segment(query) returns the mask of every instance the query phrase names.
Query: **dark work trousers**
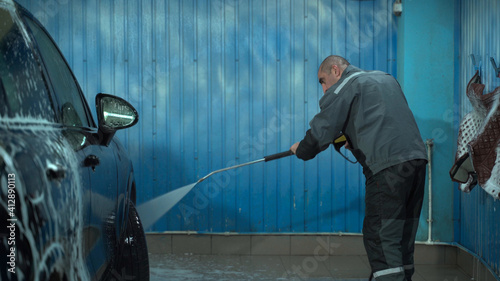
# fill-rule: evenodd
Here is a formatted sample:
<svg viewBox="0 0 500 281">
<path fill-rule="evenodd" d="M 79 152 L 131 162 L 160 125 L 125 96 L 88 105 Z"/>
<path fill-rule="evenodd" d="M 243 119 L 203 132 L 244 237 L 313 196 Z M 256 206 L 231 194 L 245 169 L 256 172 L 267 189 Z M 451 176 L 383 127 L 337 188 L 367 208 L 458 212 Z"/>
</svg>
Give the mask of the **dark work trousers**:
<svg viewBox="0 0 500 281">
<path fill-rule="evenodd" d="M 373 176 L 368 176 L 366 181 L 365 210 L 365 217 L 363 227 L 363 236 L 364 244 L 372 270 L 373 277 L 378 281 L 399 281 L 410 280 L 414 272 L 414 244 L 424 196 L 426 166 L 427 160 L 413 160 L 384 169 Z"/>
</svg>

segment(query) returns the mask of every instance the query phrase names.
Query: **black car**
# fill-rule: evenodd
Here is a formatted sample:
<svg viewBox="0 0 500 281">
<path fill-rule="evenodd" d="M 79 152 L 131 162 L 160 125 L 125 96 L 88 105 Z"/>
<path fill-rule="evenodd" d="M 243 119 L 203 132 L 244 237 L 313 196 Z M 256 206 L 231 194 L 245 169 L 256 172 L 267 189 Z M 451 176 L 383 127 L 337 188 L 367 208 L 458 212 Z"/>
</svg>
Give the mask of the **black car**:
<svg viewBox="0 0 500 281">
<path fill-rule="evenodd" d="M 138 120 L 138 113 L 129 103 L 118 97 L 101 93 L 96 96 L 97 127 L 81 89 L 67 63 L 51 37 L 38 21 L 26 10 L 12 0 L 0 0 L 0 193 L 1 197 L 0 218 L 3 225 L 0 230 L 0 280 L 149 280 L 148 256 L 144 232 L 135 207 L 136 190 L 132 164 L 124 148 L 114 135 L 117 130 L 133 126 Z"/>
</svg>

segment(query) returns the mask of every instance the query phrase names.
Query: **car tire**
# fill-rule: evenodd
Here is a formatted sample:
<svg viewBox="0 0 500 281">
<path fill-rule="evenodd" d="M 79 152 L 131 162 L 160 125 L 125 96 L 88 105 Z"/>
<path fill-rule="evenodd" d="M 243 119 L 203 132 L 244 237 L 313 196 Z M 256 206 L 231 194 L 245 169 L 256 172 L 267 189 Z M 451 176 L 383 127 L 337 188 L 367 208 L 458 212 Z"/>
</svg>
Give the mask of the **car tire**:
<svg viewBox="0 0 500 281">
<path fill-rule="evenodd" d="M 128 215 L 127 226 L 120 243 L 120 251 L 118 251 L 119 255 L 117 258 L 118 261 L 112 274 L 118 280 L 128 280 L 149 281 L 149 265 L 147 244 L 144 231 L 137 211 L 133 203 L 129 201 L 128 208 L 129 210 Z"/>
</svg>

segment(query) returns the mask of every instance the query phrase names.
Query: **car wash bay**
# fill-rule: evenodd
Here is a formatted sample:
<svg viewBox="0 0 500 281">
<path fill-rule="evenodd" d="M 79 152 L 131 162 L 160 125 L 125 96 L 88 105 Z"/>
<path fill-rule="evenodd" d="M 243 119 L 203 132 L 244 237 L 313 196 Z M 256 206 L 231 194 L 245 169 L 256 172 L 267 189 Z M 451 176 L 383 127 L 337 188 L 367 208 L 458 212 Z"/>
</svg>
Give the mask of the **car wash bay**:
<svg viewBox="0 0 500 281">
<path fill-rule="evenodd" d="M 465 86 L 477 70 L 481 71 L 486 93 L 500 86 L 491 58 L 500 66 L 500 23 L 496 17 L 500 12 L 500 2 L 493 0 L 402 1 L 402 15 L 393 15 L 393 0 L 354 1 L 314 0 L 125 1 L 121 2 L 97 1 L 24 0 L 20 2 L 40 20 L 54 37 L 75 73 L 88 100 L 100 92 L 122 96 L 139 110 L 139 125 L 117 134 L 131 154 L 137 185 L 137 206 L 166 193 L 197 181 L 212 171 L 286 150 L 304 136 L 311 118 L 319 111 L 318 102 L 323 94 L 317 80 L 318 66 L 327 55 L 336 54 L 343 56 L 352 64 L 364 69 L 385 71 L 398 79 L 414 114 L 424 141 L 428 143 L 432 156 L 431 177 L 426 186 L 426 194 L 417 237 L 417 280 L 497 280 L 500 273 L 500 203 L 478 186 L 469 193 L 460 192 L 448 173 L 454 162 L 459 122 L 473 108 L 465 94 Z M 359 166 L 350 163 L 330 148 L 307 163 L 291 157 L 219 173 L 198 184 L 177 204 L 147 229 L 152 280 L 179 279 L 280 280 L 313 278 L 366 280 L 370 272 L 360 236 L 364 214 L 364 177 Z"/>
</svg>

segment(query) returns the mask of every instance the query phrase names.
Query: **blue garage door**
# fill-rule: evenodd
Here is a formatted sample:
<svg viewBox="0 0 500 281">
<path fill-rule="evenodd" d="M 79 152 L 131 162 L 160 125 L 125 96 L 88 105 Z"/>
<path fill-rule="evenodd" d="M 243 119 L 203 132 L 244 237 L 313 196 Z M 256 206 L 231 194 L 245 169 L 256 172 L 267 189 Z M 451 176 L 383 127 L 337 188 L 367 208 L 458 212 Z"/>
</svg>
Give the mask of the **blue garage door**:
<svg viewBox="0 0 500 281">
<path fill-rule="evenodd" d="M 366 69 L 377 69 L 396 75 L 396 29 L 391 0 L 356 1 L 352 0 L 238 0 L 98 1 L 22 0 L 23 4 L 39 18 L 56 40 L 72 66 L 92 107 L 95 94 L 104 92 L 124 97 L 137 107 L 140 114 L 140 125 L 118 134 L 131 154 L 135 165 L 139 204 L 197 180 L 214 170 L 286 150 L 295 142 L 301 140 L 308 128 L 308 121 L 319 111 L 318 102 L 323 94 L 317 80 L 318 66 L 327 55 L 336 54 L 344 56 L 353 64 Z M 153 231 L 171 231 L 190 230 L 204 232 L 360 232 L 364 213 L 364 178 L 358 165 L 350 164 L 329 148 L 313 160 L 304 162 L 294 157 L 254 165 L 217 175 L 201 183 L 176 206 L 148 230 Z"/>
</svg>

